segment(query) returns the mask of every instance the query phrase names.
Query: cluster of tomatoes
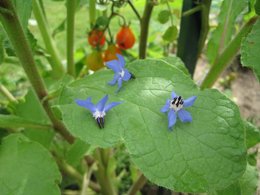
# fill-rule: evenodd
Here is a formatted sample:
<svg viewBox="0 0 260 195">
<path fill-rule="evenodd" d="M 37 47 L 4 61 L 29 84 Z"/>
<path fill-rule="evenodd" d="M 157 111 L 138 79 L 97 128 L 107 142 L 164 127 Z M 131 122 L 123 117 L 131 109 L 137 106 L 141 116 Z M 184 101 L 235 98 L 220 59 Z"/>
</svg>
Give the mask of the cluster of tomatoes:
<svg viewBox="0 0 260 195">
<path fill-rule="evenodd" d="M 93 51 L 87 57 L 87 61 L 88 69 L 95 71 L 99 69 L 104 67 L 104 63 L 112 60 L 117 59 L 116 53 L 117 54 L 121 54 L 121 50 L 126 50 L 132 48 L 135 42 L 135 37 L 130 27 L 125 25 L 121 27 L 116 36 L 116 44 L 114 43 L 109 43 L 106 50 L 103 53 L 102 49 L 104 46 L 106 42 L 105 32 L 103 30 L 95 29 L 91 30 L 91 31 L 88 35 L 88 43 L 93 47 Z"/>
</svg>

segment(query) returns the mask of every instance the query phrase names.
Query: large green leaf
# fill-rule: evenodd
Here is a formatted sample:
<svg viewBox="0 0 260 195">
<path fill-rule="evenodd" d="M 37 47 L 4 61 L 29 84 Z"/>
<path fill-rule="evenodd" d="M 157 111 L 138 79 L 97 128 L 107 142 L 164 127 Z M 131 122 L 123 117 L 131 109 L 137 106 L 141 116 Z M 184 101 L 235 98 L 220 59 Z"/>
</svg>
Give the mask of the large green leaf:
<svg viewBox="0 0 260 195">
<path fill-rule="evenodd" d="M 208 90 L 200 91 L 193 82 L 190 77 L 181 70 L 161 60 L 148 60 L 138 60 L 128 65 L 128 69 L 135 75 L 136 79 L 123 84 L 123 87 L 119 93 L 115 93 L 117 86 L 111 87 L 106 83 L 114 77 L 111 70 L 99 71 L 92 75 L 72 83 L 61 93 L 59 107 L 65 124 L 73 135 L 93 145 L 103 147 L 110 147 L 120 142 L 124 143 L 133 161 L 149 180 L 159 185 L 178 191 L 203 192 L 211 190 L 223 189 L 238 179 L 243 173 L 246 167 L 244 136 L 244 129 L 237 106 L 225 96 L 215 90 Z M 159 111 L 173 90 L 185 98 L 195 95 L 199 96 L 193 107 L 188 108 L 192 115 L 194 122 L 186 124 L 177 121 L 173 131 L 169 131 L 167 125 L 167 116 Z M 95 104 L 105 94 L 109 94 L 109 101 L 123 101 L 124 103 L 107 112 L 105 128 L 99 129 L 91 113 L 87 110 L 76 105 L 75 99 L 85 99 L 91 96 Z"/>
<path fill-rule="evenodd" d="M 19 134 L 13 134 L 3 139 L 3 140 L 0 146 L 0 188 L 1 194 L 9 194 L 32 195 L 47 195 L 56 195 L 60 194 L 58 183 L 60 182 L 61 178 L 58 168 L 54 160 L 46 149 L 45 149 L 39 144 L 30 141 L 23 136 Z"/>
<path fill-rule="evenodd" d="M 258 128 L 254 125 L 251 123 L 247 121 L 244 122 L 246 133 L 246 144 L 248 149 L 254 146 L 258 143 L 260 142 L 260 132 Z"/>
<path fill-rule="evenodd" d="M 247 0 L 224 0 L 222 3 L 219 16 L 218 17 L 218 25 L 215 30 L 214 30 L 210 39 L 208 43 L 207 54 L 208 59 L 211 64 L 213 64 L 216 59 L 222 52 L 228 44 L 232 38 L 232 36 L 235 32 L 235 26 L 234 24 L 237 18 L 240 14 L 244 8 L 246 8 L 247 4 Z"/>
<path fill-rule="evenodd" d="M 258 18 L 258 20 L 254 25 L 251 31 L 246 38 L 242 41 L 241 50 L 241 58 L 243 66 L 245 66 L 253 69 L 254 72 L 259 81 L 260 81 L 260 64 L 259 66 L 260 57 L 259 52 L 260 54 L 260 46 L 259 48 L 260 42 L 260 35 L 259 37 L 260 31 L 260 21 Z"/>
</svg>

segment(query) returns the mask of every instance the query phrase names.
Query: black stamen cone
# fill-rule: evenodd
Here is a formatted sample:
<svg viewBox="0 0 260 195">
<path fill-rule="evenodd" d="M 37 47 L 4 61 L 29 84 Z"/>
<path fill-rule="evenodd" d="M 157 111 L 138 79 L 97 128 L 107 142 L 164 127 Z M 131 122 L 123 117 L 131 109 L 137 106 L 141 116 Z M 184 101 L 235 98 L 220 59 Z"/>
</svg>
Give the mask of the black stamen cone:
<svg viewBox="0 0 260 195">
<path fill-rule="evenodd" d="M 98 125 L 100 129 L 104 128 L 104 118 L 102 117 L 98 117 L 96 120 Z"/>
<path fill-rule="evenodd" d="M 131 79 L 135 79 L 136 78 L 134 74 L 130 72 L 131 77 L 129 78 Z"/>
</svg>

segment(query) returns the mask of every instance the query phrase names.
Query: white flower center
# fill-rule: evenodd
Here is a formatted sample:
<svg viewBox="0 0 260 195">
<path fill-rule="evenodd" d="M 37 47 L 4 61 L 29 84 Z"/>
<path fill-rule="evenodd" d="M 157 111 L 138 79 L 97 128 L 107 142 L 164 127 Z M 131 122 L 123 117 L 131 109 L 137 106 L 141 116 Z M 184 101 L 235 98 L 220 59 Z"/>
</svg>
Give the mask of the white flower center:
<svg viewBox="0 0 260 195">
<path fill-rule="evenodd" d="M 120 78 L 121 76 L 123 79 L 125 72 L 123 69 L 120 73 L 119 71 Z"/>
<path fill-rule="evenodd" d="M 173 109 L 174 111 L 178 111 L 183 108 L 183 104 L 184 102 L 181 96 L 179 96 L 175 97 L 172 101 L 171 99 L 170 105 L 170 109 Z"/>
<path fill-rule="evenodd" d="M 101 112 L 97 110 L 93 113 L 93 117 L 96 119 L 98 118 L 102 118 L 107 114 L 103 111 Z"/>
</svg>

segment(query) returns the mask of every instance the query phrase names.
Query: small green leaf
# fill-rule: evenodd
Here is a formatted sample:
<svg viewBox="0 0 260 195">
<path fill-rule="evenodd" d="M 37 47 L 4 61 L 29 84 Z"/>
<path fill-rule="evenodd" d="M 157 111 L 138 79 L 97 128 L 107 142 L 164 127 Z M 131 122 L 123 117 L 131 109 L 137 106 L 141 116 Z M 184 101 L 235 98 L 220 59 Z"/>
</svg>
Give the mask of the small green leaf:
<svg viewBox="0 0 260 195">
<path fill-rule="evenodd" d="M 215 194 L 219 195 L 252 195 L 256 193 L 257 186 L 258 180 L 258 173 L 256 167 L 249 165 L 247 165 L 246 171 L 242 177 L 236 182 L 224 190 L 220 191 L 219 191 Z"/>
<path fill-rule="evenodd" d="M 97 18 L 96 23 L 99 27 L 103 27 L 103 28 L 107 26 L 109 22 L 109 19 L 105 16 L 101 16 Z"/>
<path fill-rule="evenodd" d="M 237 106 L 225 96 L 215 90 L 199 90 L 190 77 L 178 68 L 162 60 L 148 59 L 150 60 L 138 60 L 126 66 L 137 78 L 123 83 L 123 87 L 119 93 L 115 93 L 117 86 L 110 86 L 106 83 L 113 78 L 113 72 L 109 70 L 98 71 L 92 75 L 72 83 L 62 91 L 58 106 L 61 111 L 63 121 L 73 135 L 92 145 L 106 148 L 114 146 L 119 143 L 124 143 L 132 160 L 150 181 L 175 191 L 190 192 L 205 192 L 209 190 L 220 190 L 235 182 L 245 172 L 246 162 L 246 150 L 244 140 L 244 127 Z M 182 123 L 178 120 L 173 131 L 168 131 L 168 124 L 167 115 L 159 111 L 165 103 L 166 99 L 170 98 L 172 90 L 186 98 L 194 95 L 198 97 L 194 105 L 187 109 L 193 117 L 192 123 Z M 106 115 L 104 129 L 99 128 L 91 113 L 86 109 L 80 107 L 75 103 L 75 99 L 84 99 L 91 97 L 95 104 L 105 94 L 109 94 L 109 101 L 123 101 L 123 103 L 109 111 Z"/>
<path fill-rule="evenodd" d="M 53 30 L 52 35 L 54 37 L 59 33 L 64 31 L 66 27 L 66 18 Z"/>
<path fill-rule="evenodd" d="M 75 167 L 76 166 L 81 162 L 80 160 L 86 155 L 91 148 L 91 146 L 85 142 L 79 139 L 77 139 L 70 147 L 67 152 L 65 157 L 68 164 L 69 164 Z"/>
<path fill-rule="evenodd" d="M 162 37 L 165 41 L 172 42 L 176 39 L 178 34 L 178 30 L 176 26 L 170 26 L 165 32 Z"/>
<path fill-rule="evenodd" d="M 58 168 L 55 162 L 49 152 L 39 144 L 34 142 L 30 141 L 26 138 L 20 134 L 13 134 L 3 139 L 0 148 L 0 184 L 1 194 L 14 194 L 35 195 L 36 193 L 39 195 L 56 195 L 60 194 L 58 184 L 61 180 L 61 176 L 59 172 Z"/>
<path fill-rule="evenodd" d="M 260 142 L 260 132 L 258 128 L 251 123 L 247 121 L 244 122 L 246 133 L 246 142 L 247 148 L 250 148 L 254 146 L 258 143 Z"/>
<path fill-rule="evenodd" d="M 12 115 L 6 115 L 0 114 L 0 127 L 3 128 L 34 128 L 40 130 L 46 130 L 51 128 L 51 126 L 49 125 L 39 123 L 31 120 L 27 120 L 27 119 Z"/>
<path fill-rule="evenodd" d="M 158 15 L 158 21 L 162 24 L 164 24 L 168 22 L 170 17 L 171 13 L 169 10 L 162 10 Z"/>
<path fill-rule="evenodd" d="M 260 20 L 258 19 L 256 23 L 254 25 L 251 31 L 247 36 L 242 42 L 241 49 L 241 59 L 243 66 L 251 68 L 254 72 L 259 82 L 260 80 L 260 68 L 259 64 L 260 60 L 260 54 L 259 56 L 260 50 L 260 46 L 259 48 L 260 42 L 260 35 L 259 37 L 260 31 Z"/>
<path fill-rule="evenodd" d="M 24 102 L 19 102 L 21 103 L 17 104 L 14 111 L 16 115 L 25 119 L 32 121 L 37 121 L 37 123 L 44 124 L 49 126 L 50 122 L 48 117 L 43 109 L 43 108 L 36 95 L 32 90 L 29 90 L 29 91 L 25 97 L 25 98 Z M 49 148 L 55 133 L 54 132 L 50 127 L 48 130 L 40 131 L 38 129 L 31 127 L 26 127 L 22 134 L 26 135 L 29 139 L 40 143 L 47 148 Z"/>
<path fill-rule="evenodd" d="M 255 13 L 258 15 L 260 15 L 260 0 L 256 0 L 254 7 L 255 9 Z"/>
</svg>

